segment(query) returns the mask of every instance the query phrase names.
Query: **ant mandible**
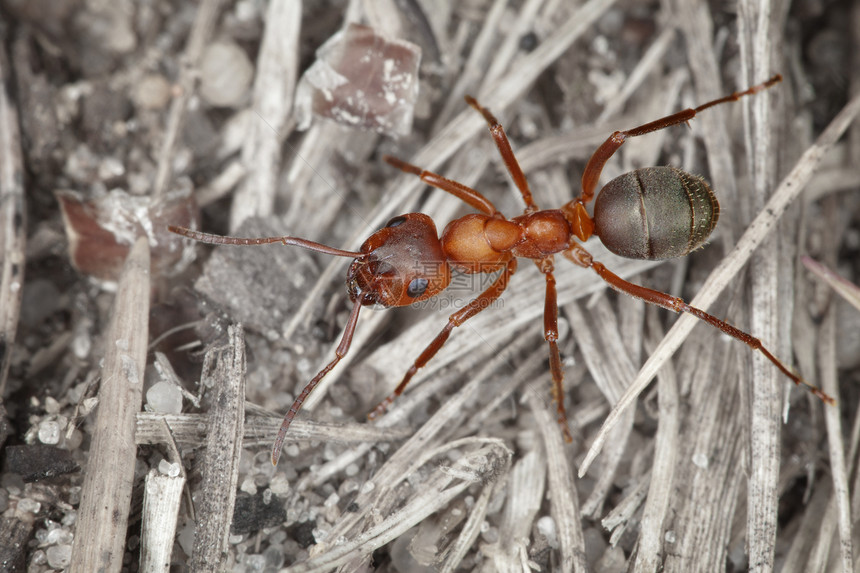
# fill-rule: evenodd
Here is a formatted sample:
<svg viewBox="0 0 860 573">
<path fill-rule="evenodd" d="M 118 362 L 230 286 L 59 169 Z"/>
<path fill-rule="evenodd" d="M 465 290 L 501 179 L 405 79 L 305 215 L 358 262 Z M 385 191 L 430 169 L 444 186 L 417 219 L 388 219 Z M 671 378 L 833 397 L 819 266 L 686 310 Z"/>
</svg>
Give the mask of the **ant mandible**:
<svg viewBox="0 0 860 573">
<path fill-rule="evenodd" d="M 280 243 L 353 259 L 347 274 L 347 289 L 353 305 L 334 359 L 305 386 L 285 416 L 271 454 L 272 464 L 277 465 L 287 430 L 308 395 L 349 350 L 361 306 L 378 305 L 385 307 L 405 306 L 437 295 L 450 284 L 452 269 L 468 274 L 502 272 L 486 290 L 448 318 L 448 323 L 417 358 L 394 391 L 369 414 L 370 420 L 382 415 L 418 371 L 440 350 L 453 330 L 489 306 L 505 291 L 521 257 L 533 260 L 545 278 L 544 337 L 549 346 L 553 397 L 557 406 L 557 419 L 566 440 L 571 441 L 563 399 L 563 373 L 558 346 L 558 314 L 553 255 L 560 254 L 575 264 L 593 270 L 614 289 L 669 310 L 691 314 L 760 352 L 789 378 L 829 404 L 833 399 L 792 372 L 753 336 L 669 294 L 636 285 L 613 274 L 578 243 L 596 234 L 610 251 L 627 258 L 653 260 L 684 256 L 703 245 L 719 218 L 719 203 L 706 181 L 674 167 L 646 167 L 624 174 L 605 184 L 595 201 L 593 218 L 587 214 L 586 206 L 593 198 L 604 164 L 628 139 L 691 121 L 699 111 L 768 89 L 783 79 L 779 74 L 769 80 L 742 91 L 676 113 L 629 130 L 615 132 L 593 153 L 583 172 L 581 195 L 558 209 L 539 210 L 502 126 L 489 110 L 467 95 L 466 102 L 483 116 L 504 162 L 526 205 L 524 214 L 507 220 L 481 192 L 393 157 L 383 156 L 387 163 L 455 196 L 478 211 L 450 222 L 439 237 L 433 219 L 422 213 L 410 213 L 392 218 L 385 227 L 372 234 L 357 252 L 341 250 L 296 237 L 239 238 L 222 236 L 171 226 L 170 231 L 201 242 L 213 244 L 255 245 Z"/>
</svg>

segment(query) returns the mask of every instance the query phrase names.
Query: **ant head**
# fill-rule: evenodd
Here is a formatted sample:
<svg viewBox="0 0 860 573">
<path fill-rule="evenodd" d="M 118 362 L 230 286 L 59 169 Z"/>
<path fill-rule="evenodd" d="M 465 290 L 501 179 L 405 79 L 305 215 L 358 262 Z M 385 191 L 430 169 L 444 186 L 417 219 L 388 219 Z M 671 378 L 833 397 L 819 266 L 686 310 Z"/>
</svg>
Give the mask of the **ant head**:
<svg viewBox="0 0 860 573">
<path fill-rule="evenodd" d="M 392 218 L 386 226 L 369 237 L 360 249 L 364 256 L 354 260 L 347 275 L 347 286 L 352 301 L 360 299 L 362 306 L 379 305 L 385 307 L 404 306 L 433 297 L 445 289 L 451 281 L 451 271 L 441 247 L 435 225 L 429 216 L 419 213 L 411 213 Z"/>
</svg>

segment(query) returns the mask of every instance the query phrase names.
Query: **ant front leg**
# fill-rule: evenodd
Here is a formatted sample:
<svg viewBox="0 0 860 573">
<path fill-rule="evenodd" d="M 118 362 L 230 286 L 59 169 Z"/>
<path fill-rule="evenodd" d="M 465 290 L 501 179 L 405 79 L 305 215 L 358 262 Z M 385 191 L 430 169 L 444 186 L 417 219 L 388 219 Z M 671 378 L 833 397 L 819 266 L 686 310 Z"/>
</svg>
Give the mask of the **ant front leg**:
<svg viewBox="0 0 860 573">
<path fill-rule="evenodd" d="M 782 76 L 777 74 L 765 82 L 758 84 L 743 91 L 734 93 L 708 102 L 697 107 L 687 109 L 629 130 L 614 132 L 593 154 L 585 168 L 582 178 L 582 194 L 575 202 L 583 205 L 589 203 L 593 198 L 603 168 L 608 160 L 625 142 L 629 138 L 643 135 L 676 125 L 689 122 L 701 111 L 720 104 L 737 101 L 743 97 L 765 90 L 782 81 Z"/>
<path fill-rule="evenodd" d="M 592 269 L 615 290 L 647 302 L 675 312 L 685 312 L 694 316 L 747 345 L 753 350 L 761 352 L 765 357 L 798 386 L 803 386 L 814 395 L 826 403 L 835 404 L 834 399 L 793 372 L 769 351 L 759 339 L 698 308 L 690 306 L 682 299 L 626 281 L 608 270 L 602 263 L 593 260 L 592 256 L 580 245 L 574 243 L 563 255 L 579 266 Z"/>
<path fill-rule="evenodd" d="M 382 159 L 389 164 L 407 173 L 415 175 L 427 184 L 447 192 L 453 195 L 479 211 L 491 216 L 499 213 L 492 202 L 487 199 L 478 191 L 456 181 L 444 177 L 435 173 L 424 170 L 412 164 L 385 154 Z"/>
<path fill-rule="evenodd" d="M 487 123 L 498 150 L 507 168 L 522 196 L 526 205 L 526 214 L 540 210 L 534 202 L 526 177 L 513 152 L 510 143 L 502 126 L 492 113 L 487 109 L 483 107 L 472 97 L 467 95 L 465 99 L 468 104 L 482 114 Z"/>
<path fill-rule="evenodd" d="M 451 331 L 490 306 L 498 299 L 507 287 L 510 277 L 515 273 L 517 266 L 517 259 L 512 257 L 500 275 L 483 293 L 474 299 L 466 306 L 450 316 L 446 325 L 442 330 L 417 358 L 395 390 L 378 405 L 368 416 L 371 421 L 384 414 L 389 406 L 402 393 L 409 382 L 419 369 L 432 359 L 445 343 L 450 335 Z"/>
<path fill-rule="evenodd" d="M 550 368 L 553 382 L 552 393 L 557 406 L 557 420 L 561 428 L 564 439 L 569 443 L 573 441 L 569 429 L 564 402 L 564 389 L 563 382 L 564 376 L 557 341 L 559 336 L 558 329 L 558 312 L 556 283 L 553 273 L 554 268 L 552 256 L 535 263 L 546 279 L 546 288 L 544 318 L 544 336 L 549 345 L 550 353 Z"/>
<path fill-rule="evenodd" d="M 355 300 L 341 341 L 336 349 L 335 358 L 316 375 L 303 389 L 294 402 L 290 409 L 284 417 L 271 453 L 272 465 L 277 466 L 287 432 L 294 418 L 302 406 L 305 400 L 320 382 L 337 364 L 347 353 L 348 353 L 356 326 L 361 306 L 361 298 Z"/>
</svg>

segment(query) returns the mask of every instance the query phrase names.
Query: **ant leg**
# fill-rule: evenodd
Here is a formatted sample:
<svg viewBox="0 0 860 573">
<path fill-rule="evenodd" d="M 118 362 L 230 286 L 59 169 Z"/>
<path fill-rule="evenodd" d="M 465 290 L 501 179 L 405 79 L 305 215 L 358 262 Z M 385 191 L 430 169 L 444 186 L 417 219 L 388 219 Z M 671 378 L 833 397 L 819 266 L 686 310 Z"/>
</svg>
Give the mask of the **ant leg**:
<svg viewBox="0 0 860 573">
<path fill-rule="evenodd" d="M 512 258 L 500 275 L 487 289 L 463 308 L 449 316 L 448 322 L 442 330 L 417 358 L 395 390 L 383 400 L 377 406 L 368 416 L 371 421 L 384 414 L 390 405 L 403 391 L 413 376 L 437 353 L 447 340 L 452 330 L 490 306 L 505 290 L 511 277 L 517 269 L 517 258 Z"/>
<path fill-rule="evenodd" d="M 479 192 L 461 183 L 451 180 L 432 172 L 427 171 L 402 160 L 385 154 L 382 159 L 394 167 L 403 171 L 417 176 L 427 184 L 448 192 L 478 210 L 489 215 L 496 215 L 498 212 L 494 205 Z"/>
<path fill-rule="evenodd" d="M 556 282 L 553 273 L 553 267 L 552 256 L 536 262 L 537 266 L 546 278 L 546 289 L 544 319 L 544 338 L 549 343 L 550 355 L 550 368 L 553 382 L 552 393 L 557 406 L 557 420 L 561 428 L 564 439 L 569 443 L 573 441 L 569 429 L 564 402 L 563 371 L 557 343 L 558 337 L 558 312 Z"/>
<path fill-rule="evenodd" d="M 501 156 L 515 184 L 521 193 L 526 205 L 526 213 L 531 213 L 539 210 L 533 199 L 527 180 L 512 150 L 510 143 L 502 126 L 492 113 L 487 109 L 483 107 L 472 97 L 467 95 L 465 99 L 468 104 L 482 114 L 487 124 Z"/>
<path fill-rule="evenodd" d="M 357 298 L 354 303 L 340 343 L 336 350 L 334 359 L 327 365 L 305 386 L 292 405 L 290 409 L 285 415 L 272 449 L 271 460 L 273 465 L 277 466 L 287 432 L 294 418 L 302 406 L 305 400 L 320 382 L 348 352 L 351 344 L 361 306 L 361 299 Z"/>
<path fill-rule="evenodd" d="M 592 269 L 615 290 L 675 312 L 685 312 L 694 316 L 747 345 L 752 349 L 761 353 L 798 386 L 803 386 L 816 397 L 829 404 L 835 404 L 834 399 L 793 372 L 787 367 L 766 348 L 759 339 L 698 308 L 690 306 L 682 299 L 626 281 L 610 271 L 601 263 L 593 260 L 592 255 L 575 242 L 568 250 L 564 251 L 563 255 L 579 266 Z"/>
<path fill-rule="evenodd" d="M 745 96 L 751 95 L 769 88 L 783 80 L 782 76 L 777 74 L 765 82 L 758 84 L 740 92 L 735 92 L 729 95 L 710 101 L 695 108 L 690 108 L 629 130 L 615 132 L 594 152 L 585 168 L 582 179 L 582 193 L 575 203 L 586 204 L 592 200 L 603 168 L 610 157 L 623 145 L 627 138 L 639 136 L 672 126 L 688 122 L 696 116 L 698 112 L 720 104 L 736 101 Z"/>
</svg>

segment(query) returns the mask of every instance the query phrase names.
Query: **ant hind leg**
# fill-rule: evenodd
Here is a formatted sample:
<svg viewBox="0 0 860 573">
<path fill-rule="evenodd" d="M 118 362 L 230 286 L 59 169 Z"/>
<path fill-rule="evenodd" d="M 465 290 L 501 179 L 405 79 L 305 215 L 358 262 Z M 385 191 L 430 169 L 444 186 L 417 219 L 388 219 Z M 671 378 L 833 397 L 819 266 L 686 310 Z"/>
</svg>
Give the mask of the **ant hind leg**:
<svg viewBox="0 0 860 573">
<path fill-rule="evenodd" d="M 726 96 L 712 100 L 696 107 L 686 109 L 628 130 L 614 132 L 593 154 L 587 164 L 582 177 L 582 188 L 580 197 L 574 201 L 584 205 L 592 201 L 604 165 L 624 143 L 628 138 L 640 136 L 673 126 L 689 122 L 701 111 L 720 104 L 737 101 L 743 97 L 752 95 L 761 91 L 765 90 L 782 81 L 782 76 L 778 74 L 768 80 L 740 92 L 735 92 Z"/>
<path fill-rule="evenodd" d="M 602 263 L 593 260 L 592 256 L 581 246 L 575 243 L 563 255 L 579 266 L 592 269 L 615 290 L 668 310 L 688 313 L 707 323 L 764 355 L 773 365 L 798 386 L 802 386 L 819 399 L 831 405 L 835 403 L 834 399 L 818 388 L 796 374 L 785 365 L 762 344 L 761 340 L 700 309 L 689 305 L 682 299 L 626 281 L 608 270 Z"/>
</svg>

